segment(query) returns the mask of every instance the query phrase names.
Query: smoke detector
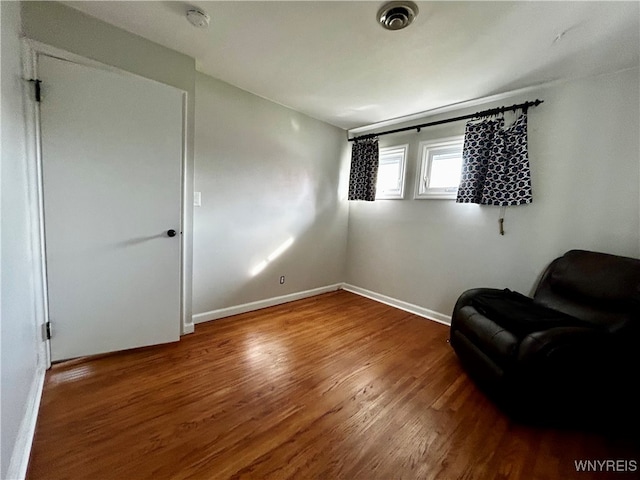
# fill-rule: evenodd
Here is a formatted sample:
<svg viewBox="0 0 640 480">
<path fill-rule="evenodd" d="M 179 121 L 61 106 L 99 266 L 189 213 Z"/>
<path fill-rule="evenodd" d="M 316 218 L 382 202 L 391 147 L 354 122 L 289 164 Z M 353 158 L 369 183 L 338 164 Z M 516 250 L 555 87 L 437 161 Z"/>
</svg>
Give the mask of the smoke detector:
<svg viewBox="0 0 640 480">
<path fill-rule="evenodd" d="M 400 30 L 410 25 L 418 14 L 418 7 L 414 2 L 408 1 L 393 1 L 384 4 L 378 13 L 378 21 L 382 27 L 388 30 Z"/>
<path fill-rule="evenodd" d="M 210 18 L 208 14 L 201 10 L 196 8 L 192 8 L 187 11 L 186 16 L 189 22 L 193 25 L 198 28 L 207 28 L 210 22 Z"/>
</svg>

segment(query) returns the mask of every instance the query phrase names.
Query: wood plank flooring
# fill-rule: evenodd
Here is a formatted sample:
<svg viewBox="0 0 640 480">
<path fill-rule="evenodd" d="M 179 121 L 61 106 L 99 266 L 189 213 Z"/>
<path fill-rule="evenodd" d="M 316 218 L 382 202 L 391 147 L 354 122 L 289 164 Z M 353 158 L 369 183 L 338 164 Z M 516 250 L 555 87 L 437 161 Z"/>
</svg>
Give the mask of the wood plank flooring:
<svg viewBox="0 0 640 480">
<path fill-rule="evenodd" d="M 196 332 L 176 343 L 67 362 L 53 366 L 47 375 L 28 475 L 28 480 L 98 479 L 299 479 L 564 479 L 638 478 L 638 472 L 614 473 L 576 472 L 575 460 L 632 460 L 640 464 L 638 445 L 634 440 L 583 432 L 518 425 L 505 416 L 468 379 L 447 342 L 448 327 L 343 291 L 339 291 L 196 326 Z"/>
</svg>

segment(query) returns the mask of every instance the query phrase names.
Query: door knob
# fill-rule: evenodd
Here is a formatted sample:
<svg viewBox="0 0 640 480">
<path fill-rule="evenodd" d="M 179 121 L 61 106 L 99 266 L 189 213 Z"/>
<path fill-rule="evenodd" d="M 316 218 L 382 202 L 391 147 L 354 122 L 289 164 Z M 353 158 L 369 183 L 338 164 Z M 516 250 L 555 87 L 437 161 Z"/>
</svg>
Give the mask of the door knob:
<svg viewBox="0 0 640 480">
<path fill-rule="evenodd" d="M 171 229 L 167 231 L 167 235 L 170 237 L 172 237 L 176 236 L 176 231 L 172 229 Z"/>
</svg>

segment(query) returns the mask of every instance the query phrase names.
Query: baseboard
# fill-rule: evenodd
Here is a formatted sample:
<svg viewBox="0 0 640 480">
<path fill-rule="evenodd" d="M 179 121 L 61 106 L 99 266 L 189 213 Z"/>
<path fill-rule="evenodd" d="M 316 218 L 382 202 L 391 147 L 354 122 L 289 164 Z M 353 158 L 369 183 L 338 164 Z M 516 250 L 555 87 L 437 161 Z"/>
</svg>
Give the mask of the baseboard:
<svg viewBox="0 0 640 480">
<path fill-rule="evenodd" d="M 394 307 L 408 312 L 445 325 L 450 325 L 451 321 L 451 317 L 447 315 L 406 302 L 362 288 L 348 284 L 343 284 L 342 289 L 365 297 Z"/>
<path fill-rule="evenodd" d="M 22 480 L 26 477 L 37 421 L 43 391 L 45 376 L 45 368 L 38 367 L 30 389 L 25 412 L 21 422 L 7 472 L 7 479 L 16 480 Z"/>
<path fill-rule="evenodd" d="M 261 309 L 302 299 L 329 292 L 339 290 L 343 284 L 335 284 L 327 286 L 262 300 L 211 311 L 193 315 L 192 320 L 194 324 L 200 323 Z"/>
<path fill-rule="evenodd" d="M 193 323 L 189 323 L 187 324 L 183 324 L 182 331 L 181 335 L 185 335 L 189 334 L 194 333 L 195 330 L 194 325 Z"/>
</svg>

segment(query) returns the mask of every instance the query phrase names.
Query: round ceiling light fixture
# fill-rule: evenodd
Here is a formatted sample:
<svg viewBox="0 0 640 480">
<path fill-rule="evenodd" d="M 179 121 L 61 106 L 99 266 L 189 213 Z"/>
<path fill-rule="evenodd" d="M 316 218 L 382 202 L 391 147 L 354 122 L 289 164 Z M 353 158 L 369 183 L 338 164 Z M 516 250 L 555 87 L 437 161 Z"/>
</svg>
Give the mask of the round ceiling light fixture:
<svg viewBox="0 0 640 480">
<path fill-rule="evenodd" d="M 418 14 L 418 7 L 414 2 L 408 1 L 394 1 L 384 4 L 378 13 L 378 21 L 382 27 L 388 30 L 399 30 L 405 28 L 410 25 Z"/>
<path fill-rule="evenodd" d="M 187 11 L 186 16 L 189 22 L 193 25 L 198 28 L 207 28 L 210 22 L 210 18 L 207 13 L 199 9 L 195 8 L 192 8 Z"/>
</svg>

